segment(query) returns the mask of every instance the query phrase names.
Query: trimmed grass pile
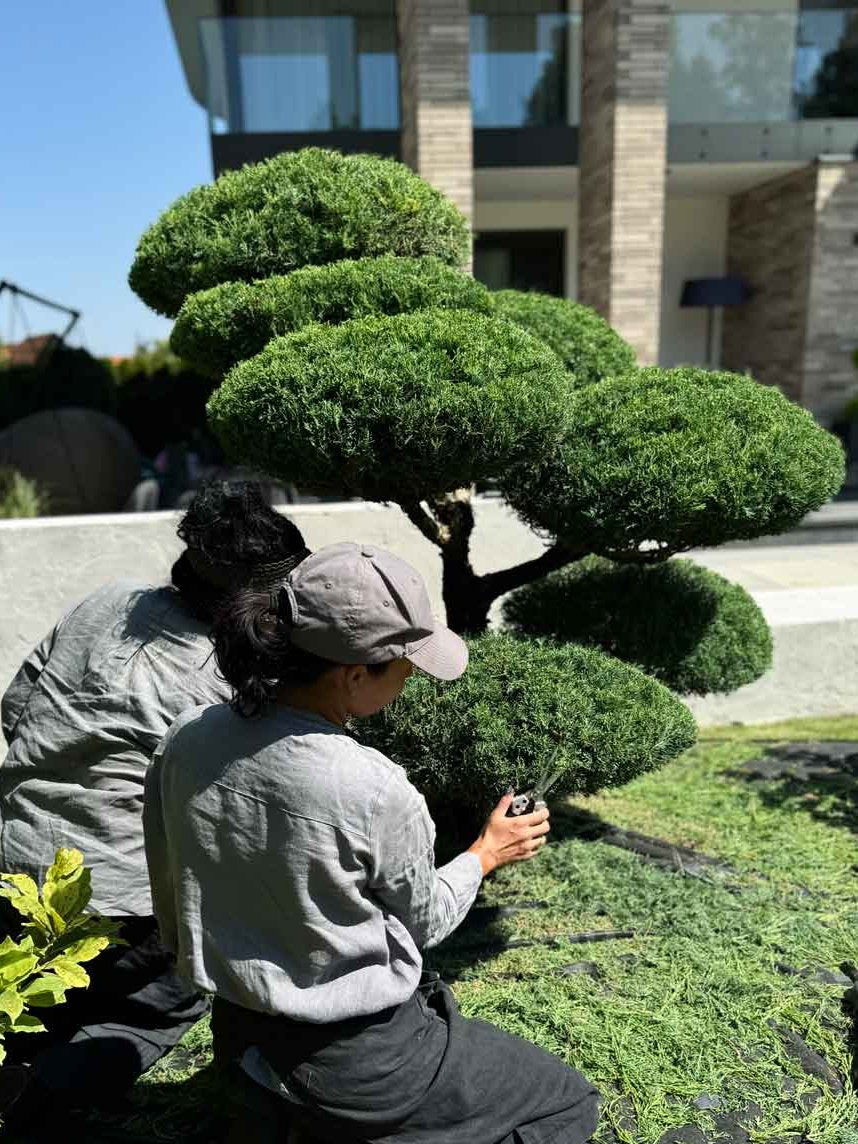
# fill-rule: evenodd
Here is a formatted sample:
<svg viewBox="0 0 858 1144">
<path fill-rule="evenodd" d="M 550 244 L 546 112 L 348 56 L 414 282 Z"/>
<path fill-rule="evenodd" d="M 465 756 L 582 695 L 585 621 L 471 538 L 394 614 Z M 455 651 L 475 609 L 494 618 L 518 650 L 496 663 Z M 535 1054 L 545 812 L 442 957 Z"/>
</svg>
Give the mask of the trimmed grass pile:
<svg viewBox="0 0 858 1144">
<path fill-rule="evenodd" d="M 713 731 L 683 758 L 616 791 L 560 806 L 553 813 L 553 842 L 533 863 L 503 870 L 484 886 L 484 905 L 537 902 L 541 905 L 467 925 L 432 955 L 431 963 L 452 981 L 464 1014 L 483 1018 L 534 1041 L 585 1071 L 606 1095 L 602 1127 L 627 1144 L 652 1144 L 671 1129 L 694 1123 L 715 1140 L 717 1118 L 756 1104 L 749 1129 L 753 1142 L 806 1138 L 817 1144 L 858 1144 L 858 1098 L 850 1081 L 855 1036 L 842 1004 L 844 989 L 778 970 L 778 965 L 814 971 L 858 960 L 858 895 L 854 806 L 844 815 L 842 787 L 816 785 L 805 798 L 785 798 L 779 782 L 753 781 L 737 768 L 765 751 L 764 740 L 858 739 L 858 718 Z M 86 1140 L 209 1140 L 214 1081 L 203 1065 L 208 1059 L 206 1027 L 201 1025 L 135 1088 L 133 1113 L 111 1125 L 92 1126 Z M 587 815 L 699 850 L 726 863 L 690 876 L 645 864 L 633 854 L 573 834 L 573 825 Z M 772 1025 L 797 1032 L 845 1080 L 841 1096 L 801 1069 Z M 633 929 L 632 939 L 582 945 L 568 942 L 570 932 Z M 489 953 L 486 946 L 509 939 L 556 942 Z"/>
</svg>

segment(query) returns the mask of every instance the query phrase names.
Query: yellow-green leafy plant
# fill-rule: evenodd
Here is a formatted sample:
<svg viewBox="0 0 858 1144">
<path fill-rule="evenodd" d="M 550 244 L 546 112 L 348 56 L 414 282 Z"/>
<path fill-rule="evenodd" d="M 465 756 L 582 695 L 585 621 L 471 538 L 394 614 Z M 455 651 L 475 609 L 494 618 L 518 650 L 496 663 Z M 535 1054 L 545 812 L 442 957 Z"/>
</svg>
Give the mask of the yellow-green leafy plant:
<svg viewBox="0 0 858 1144">
<path fill-rule="evenodd" d="M 59 849 L 41 890 L 32 878 L 24 874 L 0 872 L 0 897 L 6 898 L 23 919 L 23 936 L 17 941 L 8 935 L 0 945 L 0 1063 L 5 1057 L 4 1037 L 9 1033 L 37 1033 L 45 1030 L 44 1024 L 31 1010 L 48 1008 L 64 1002 L 67 989 L 88 987 L 90 979 L 84 966 L 110 945 L 120 943 L 117 923 L 86 911 L 91 897 L 90 870 L 84 866 L 83 855 L 76 849 Z"/>
</svg>

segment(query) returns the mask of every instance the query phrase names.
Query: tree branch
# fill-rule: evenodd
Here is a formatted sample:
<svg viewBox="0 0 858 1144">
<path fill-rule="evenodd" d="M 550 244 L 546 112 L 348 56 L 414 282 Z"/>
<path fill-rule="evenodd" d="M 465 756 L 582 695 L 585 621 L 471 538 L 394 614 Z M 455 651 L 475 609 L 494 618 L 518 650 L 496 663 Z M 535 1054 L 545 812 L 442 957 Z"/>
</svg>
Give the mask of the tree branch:
<svg viewBox="0 0 858 1144">
<path fill-rule="evenodd" d="M 556 542 L 539 557 L 506 569 L 484 575 L 479 578 L 481 591 L 487 599 L 492 600 L 514 589 L 548 574 L 588 554 L 586 548 L 573 548 L 560 542 Z"/>
<path fill-rule="evenodd" d="M 420 502 L 415 501 L 409 502 L 399 502 L 399 506 L 409 519 L 429 541 L 442 549 L 449 539 L 449 529 L 437 521 Z"/>
</svg>

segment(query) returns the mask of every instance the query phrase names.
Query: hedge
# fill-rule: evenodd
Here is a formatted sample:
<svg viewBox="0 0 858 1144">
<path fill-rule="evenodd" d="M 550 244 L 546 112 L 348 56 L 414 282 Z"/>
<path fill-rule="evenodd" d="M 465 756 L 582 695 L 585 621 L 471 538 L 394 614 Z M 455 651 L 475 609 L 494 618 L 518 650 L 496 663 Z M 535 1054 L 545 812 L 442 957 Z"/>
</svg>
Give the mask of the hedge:
<svg viewBox="0 0 858 1144">
<path fill-rule="evenodd" d="M 509 319 L 540 338 L 556 352 L 573 376 L 577 385 L 584 386 L 608 377 L 626 374 L 636 366 L 634 350 L 605 320 L 592 309 L 567 299 L 540 293 L 504 290 L 492 293 L 495 315 Z"/>
<path fill-rule="evenodd" d="M 688 694 L 726 693 L 757 680 L 772 664 L 772 637 L 762 611 L 742 587 L 688 560 L 674 560 L 651 566 L 621 565 L 592 556 L 518 590 L 509 596 L 503 606 L 504 619 L 520 634 L 597 647 L 618 658 L 638 666 L 677 692 Z"/>
<path fill-rule="evenodd" d="M 393 315 L 427 308 L 468 309 L 487 314 L 493 306 L 487 289 L 470 276 L 430 257 L 417 259 L 388 256 L 342 261 L 323 266 L 313 266 L 250 283 L 232 281 L 192 295 L 185 300 L 170 338 L 173 351 L 203 371 L 216 376 L 225 373 L 232 365 L 261 351 L 272 338 L 296 331 L 315 321 L 335 325 L 354 318 L 375 315 Z"/>
<path fill-rule="evenodd" d="M 650 368 L 575 390 L 568 403 L 568 432 L 561 448 L 548 457 L 501 473 L 501 487 L 510 502 L 528 522 L 584 550 L 623 559 L 637 558 L 648 543 L 664 555 L 701 545 L 714 546 L 730 540 L 785 532 L 836 493 L 844 478 L 844 458 L 841 443 L 774 388 L 760 385 L 747 376 L 689 368 L 666 370 Z"/>
<path fill-rule="evenodd" d="M 695 722 L 685 705 L 659 683 L 633 667 L 592 648 L 519 639 L 508 633 L 489 633 L 470 640 L 470 664 L 465 674 L 454 683 L 442 684 L 423 674 L 415 674 L 395 703 L 359 725 L 359 738 L 400 762 L 442 820 L 458 815 L 475 824 L 511 785 L 521 791 L 536 781 L 557 745 L 561 745 L 556 764 L 566 769 L 551 795 L 594 793 L 602 788 L 618 786 L 673 759 L 693 744 L 696 734 Z"/>
<path fill-rule="evenodd" d="M 32 414 L 50 409 L 72 406 L 97 410 L 109 414 L 116 413 L 116 388 L 110 367 L 83 349 L 60 344 L 54 348 L 47 361 L 42 366 L 10 366 L 0 369 L 0 430 Z"/>
<path fill-rule="evenodd" d="M 464 266 L 471 245 L 467 221 L 452 203 L 403 164 L 374 156 L 307 148 L 223 174 L 213 184 L 198 187 L 176 201 L 141 237 L 128 283 L 149 307 L 174 318 L 188 294 L 233 280 L 251 281 L 345 258 L 373 257 L 389 253 L 409 257 L 432 255 L 453 266 Z"/>
<path fill-rule="evenodd" d="M 234 367 L 208 404 L 210 422 L 228 454 L 283 480 L 297 482 L 304 488 L 402 502 L 453 489 L 492 475 L 513 463 L 545 456 L 556 447 L 569 390 L 567 375 L 555 354 L 533 337 L 509 323 L 468 312 L 429 310 L 403 316 L 356 319 L 335 327 L 317 325 L 271 342 L 260 354 Z"/>
</svg>

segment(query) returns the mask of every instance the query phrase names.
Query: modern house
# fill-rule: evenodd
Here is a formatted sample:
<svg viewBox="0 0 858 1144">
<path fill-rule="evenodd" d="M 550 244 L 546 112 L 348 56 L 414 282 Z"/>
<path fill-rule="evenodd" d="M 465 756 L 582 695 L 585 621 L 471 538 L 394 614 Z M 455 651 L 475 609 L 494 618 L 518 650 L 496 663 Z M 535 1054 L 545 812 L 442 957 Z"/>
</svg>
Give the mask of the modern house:
<svg viewBox="0 0 858 1144">
<path fill-rule="evenodd" d="M 494 288 L 510 285 L 566 294 L 596 307 L 633 343 L 644 362 L 720 364 L 778 386 L 831 422 L 858 386 L 853 356 L 858 336 L 858 5 L 822 0 L 166 0 L 192 96 L 208 110 L 214 172 L 310 144 L 399 156 L 456 201 L 475 226 L 474 273 Z"/>
</svg>

